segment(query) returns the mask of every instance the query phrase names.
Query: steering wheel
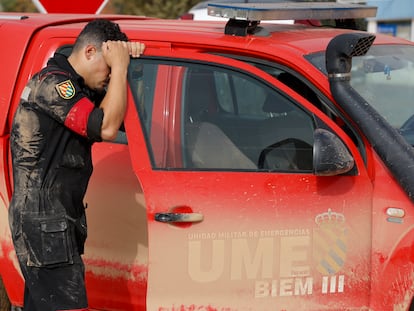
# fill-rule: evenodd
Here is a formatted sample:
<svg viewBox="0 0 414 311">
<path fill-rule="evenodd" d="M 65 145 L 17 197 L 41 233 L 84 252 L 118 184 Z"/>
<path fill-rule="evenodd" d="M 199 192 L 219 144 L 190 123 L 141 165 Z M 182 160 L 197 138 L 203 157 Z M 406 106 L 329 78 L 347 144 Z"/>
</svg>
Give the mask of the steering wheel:
<svg viewBox="0 0 414 311">
<path fill-rule="evenodd" d="M 313 166 L 313 146 L 306 142 L 302 140 L 295 138 L 288 138 L 268 146 L 263 149 L 260 153 L 258 161 L 258 169 L 272 169 L 272 167 L 268 167 L 267 159 L 271 152 L 276 150 L 279 151 L 277 157 L 279 162 L 284 162 L 288 164 L 286 169 L 291 170 L 312 170 Z M 294 153 L 290 155 L 286 148 L 281 148 L 289 144 L 293 144 L 294 148 Z"/>
</svg>

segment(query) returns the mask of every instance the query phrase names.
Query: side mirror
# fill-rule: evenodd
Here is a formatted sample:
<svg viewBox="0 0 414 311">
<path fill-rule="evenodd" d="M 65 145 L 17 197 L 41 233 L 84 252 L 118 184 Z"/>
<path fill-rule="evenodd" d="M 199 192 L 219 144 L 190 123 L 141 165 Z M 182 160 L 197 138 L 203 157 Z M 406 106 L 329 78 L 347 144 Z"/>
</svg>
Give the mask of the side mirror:
<svg viewBox="0 0 414 311">
<path fill-rule="evenodd" d="M 316 129 L 314 132 L 313 164 L 315 176 L 333 176 L 342 174 L 350 171 L 354 166 L 354 159 L 342 141 L 334 134 L 324 129 Z"/>
</svg>

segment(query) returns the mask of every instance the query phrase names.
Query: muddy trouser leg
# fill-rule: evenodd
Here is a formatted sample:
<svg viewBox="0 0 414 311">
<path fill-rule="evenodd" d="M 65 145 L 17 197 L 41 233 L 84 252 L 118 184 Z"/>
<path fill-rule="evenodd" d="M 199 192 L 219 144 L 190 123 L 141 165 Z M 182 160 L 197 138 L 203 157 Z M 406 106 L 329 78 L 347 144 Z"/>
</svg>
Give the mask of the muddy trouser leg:
<svg viewBox="0 0 414 311">
<path fill-rule="evenodd" d="M 25 243 L 27 252 L 17 252 L 21 269 L 25 280 L 25 292 L 24 311 L 48 311 L 71 310 L 87 310 L 88 306 L 85 285 L 85 269 L 83 261 L 79 253 L 79 244 L 75 233 L 76 227 L 70 222 L 68 222 L 64 216 L 59 215 L 51 217 L 28 217 L 25 219 L 23 235 L 25 238 Z"/>
<path fill-rule="evenodd" d="M 24 311 L 47 311 L 70 310 L 87 310 L 88 305 L 87 301 L 84 278 L 84 265 L 80 257 L 72 264 L 49 268 L 41 267 L 41 268 L 24 265 L 22 270 L 25 280 Z"/>
<path fill-rule="evenodd" d="M 36 310 L 36 308 L 32 301 L 30 294 L 30 290 L 29 289 L 26 285 L 26 283 L 25 282 L 24 293 L 24 310 Z"/>
</svg>

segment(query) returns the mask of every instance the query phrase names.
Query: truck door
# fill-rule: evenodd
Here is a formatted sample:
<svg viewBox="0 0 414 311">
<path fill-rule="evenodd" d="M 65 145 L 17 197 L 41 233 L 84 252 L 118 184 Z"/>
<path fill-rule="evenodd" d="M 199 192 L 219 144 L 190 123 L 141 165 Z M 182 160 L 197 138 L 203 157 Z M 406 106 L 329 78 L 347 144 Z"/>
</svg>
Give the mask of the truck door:
<svg viewBox="0 0 414 311">
<path fill-rule="evenodd" d="M 372 187 L 361 156 L 350 138 L 328 118 L 307 101 L 266 73 L 245 63 L 219 56 L 174 52 L 159 52 L 152 57 L 148 57 L 132 60 L 129 79 L 131 87 L 130 104 L 126 120 L 126 127 L 133 167 L 141 183 L 147 209 L 149 254 L 148 265 L 147 310 L 337 310 L 344 307 L 357 308 L 368 305 L 370 273 L 371 211 Z M 316 128 L 322 128 L 338 136 L 354 158 L 355 166 L 349 173 L 333 176 L 316 176 L 313 171 L 313 133 Z"/>
</svg>

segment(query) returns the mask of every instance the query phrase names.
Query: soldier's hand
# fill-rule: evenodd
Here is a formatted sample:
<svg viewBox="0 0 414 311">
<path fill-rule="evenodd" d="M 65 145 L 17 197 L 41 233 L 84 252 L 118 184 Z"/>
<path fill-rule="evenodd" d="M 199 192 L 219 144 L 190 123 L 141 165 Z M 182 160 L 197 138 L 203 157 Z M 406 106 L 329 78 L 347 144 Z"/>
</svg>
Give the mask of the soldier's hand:
<svg viewBox="0 0 414 311">
<path fill-rule="evenodd" d="M 144 52 L 145 48 L 145 44 L 138 42 L 114 41 L 105 41 L 102 46 L 102 52 L 105 60 L 108 66 L 112 68 L 117 65 L 122 66 L 125 68 L 128 66 L 130 56 L 135 58 L 140 56 Z"/>
<path fill-rule="evenodd" d="M 145 49 L 145 45 L 144 43 L 136 42 L 127 42 L 129 53 L 130 56 L 135 58 L 139 57 L 143 53 Z"/>
<path fill-rule="evenodd" d="M 112 70 L 118 68 L 126 69 L 128 67 L 130 59 L 130 51 L 128 42 L 122 41 L 107 41 L 102 44 L 102 51 L 104 59 L 107 64 Z"/>
</svg>

